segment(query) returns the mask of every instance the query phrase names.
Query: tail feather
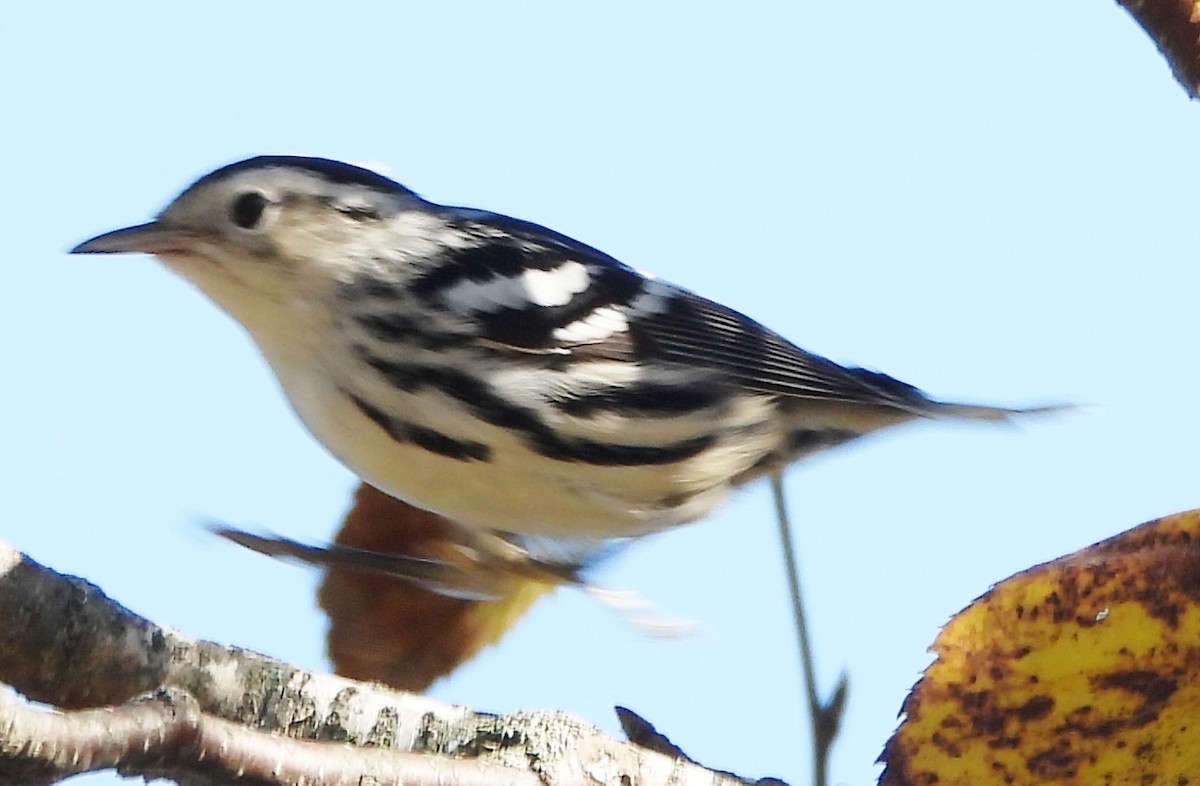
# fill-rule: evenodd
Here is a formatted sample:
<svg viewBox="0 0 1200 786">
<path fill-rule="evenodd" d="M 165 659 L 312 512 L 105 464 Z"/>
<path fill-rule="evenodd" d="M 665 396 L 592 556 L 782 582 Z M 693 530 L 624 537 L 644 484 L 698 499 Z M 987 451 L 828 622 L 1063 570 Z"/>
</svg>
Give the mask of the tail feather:
<svg viewBox="0 0 1200 786">
<path fill-rule="evenodd" d="M 843 369 L 860 387 L 868 392 L 867 399 L 846 399 L 858 403 L 878 404 L 908 413 L 914 417 L 961 419 L 1004 422 L 1018 416 L 1054 414 L 1078 408 L 1074 404 L 1056 404 L 1024 408 L 1012 408 L 939 401 L 928 397 L 921 389 L 883 373 L 859 367 L 850 367 Z"/>
<path fill-rule="evenodd" d="M 1008 422 L 1017 417 L 1051 415 L 1078 409 L 1077 405 L 1067 404 L 1056 404 L 1024 408 L 1012 408 L 933 401 L 928 413 L 930 417 L 939 418 L 965 419 L 998 422 Z"/>
</svg>

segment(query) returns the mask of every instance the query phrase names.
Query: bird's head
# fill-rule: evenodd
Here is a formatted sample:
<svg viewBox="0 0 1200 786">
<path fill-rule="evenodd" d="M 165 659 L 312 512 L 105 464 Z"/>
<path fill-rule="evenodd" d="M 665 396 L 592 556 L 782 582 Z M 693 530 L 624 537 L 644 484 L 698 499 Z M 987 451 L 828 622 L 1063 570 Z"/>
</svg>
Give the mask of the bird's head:
<svg viewBox="0 0 1200 786">
<path fill-rule="evenodd" d="M 143 253 L 156 255 L 169 269 L 179 273 L 254 332 L 254 322 L 279 308 L 320 301 L 332 285 L 352 279 L 361 269 L 386 265 L 395 272 L 395 262 L 426 233 L 427 204 L 405 187 L 373 171 L 327 159 L 284 156 L 263 156 L 228 165 L 200 178 L 165 208 L 154 221 L 100 234 L 71 249 L 76 254 Z"/>
</svg>

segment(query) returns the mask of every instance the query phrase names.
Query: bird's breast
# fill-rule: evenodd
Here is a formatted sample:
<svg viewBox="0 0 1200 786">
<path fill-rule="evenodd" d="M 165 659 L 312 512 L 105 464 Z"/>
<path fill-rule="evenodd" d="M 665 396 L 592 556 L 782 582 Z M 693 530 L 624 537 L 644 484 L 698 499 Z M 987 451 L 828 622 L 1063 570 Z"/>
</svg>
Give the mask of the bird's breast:
<svg viewBox="0 0 1200 786">
<path fill-rule="evenodd" d="M 280 353 L 268 358 L 297 414 L 318 440 L 344 464 L 370 484 L 423 508 L 476 528 L 550 537 L 604 538 L 636 536 L 677 525 L 704 515 L 725 498 L 735 478 L 776 447 L 777 436 L 767 422 L 773 409 L 762 400 L 743 400 L 719 423 L 665 419 L 658 428 L 640 417 L 603 412 L 584 417 L 551 416 L 554 410 L 514 402 L 516 391 L 504 395 L 488 383 L 471 396 L 443 370 L 429 384 L 377 374 L 345 348 L 325 355 L 320 369 L 311 362 L 313 352 Z"/>
</svg>

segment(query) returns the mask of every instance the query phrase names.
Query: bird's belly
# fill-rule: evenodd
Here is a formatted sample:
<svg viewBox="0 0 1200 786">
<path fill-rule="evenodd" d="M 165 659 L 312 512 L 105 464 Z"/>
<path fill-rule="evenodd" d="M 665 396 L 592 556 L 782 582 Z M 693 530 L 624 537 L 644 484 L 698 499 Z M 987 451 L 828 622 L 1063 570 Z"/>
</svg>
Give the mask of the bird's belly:
<svg viewBox="0 0 1200 786">
<path fill-rule="evenodd" d="M 732 478 L 766 449 L 717 445 L 711 450 L 668 463 L 613 466 L 558 459 L 539 454 L 519 433 L 478 420 L 463 405 L 439 394 L 391 395 L 386 411 L 458 443 L 486 447 L 486 457 L 477 449 L 448 455 L 391 433 L 363 410 L 363 399 L 329 385 L 322 376 L 281 376 L 284 388 L 300 418 L 324 446 L 365 481 L 411 503 L 471 527 L 540 536 L 584 538 L 630 537 L 664 529 L 704 516 L 727 496 Z"/>
</svg>

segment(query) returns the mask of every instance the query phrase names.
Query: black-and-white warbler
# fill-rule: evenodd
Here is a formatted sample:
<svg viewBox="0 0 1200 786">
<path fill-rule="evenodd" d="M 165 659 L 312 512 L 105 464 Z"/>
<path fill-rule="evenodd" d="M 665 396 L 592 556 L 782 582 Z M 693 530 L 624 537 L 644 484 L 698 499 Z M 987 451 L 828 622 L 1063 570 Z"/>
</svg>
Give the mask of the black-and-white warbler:
<svg viewBox="0 0 1200 786">
<path fill-rule="evenodd" d="M 487 212 L 434 204 L 378 173 L 327 159 L 262 156 L 221 168 L 197 181 L 150 223 L 109 232 L 78 245 L 74 253 L 150 252 L 201 290 L 249 330 L 303 422 L 330 451 L 368 483 L 477 530 L 540 536 L 598 539 L 639 535 L 687 522 L 708 513 L 735 487 L 808 454 L 888 426 L 919 418 L 1004 419 L 1022 410 L 939 402 L 884 374 L 839 365 L 803 350 L 740 313 L 634 270 L 591 247 L 535 224 Z"/>
</svg>

